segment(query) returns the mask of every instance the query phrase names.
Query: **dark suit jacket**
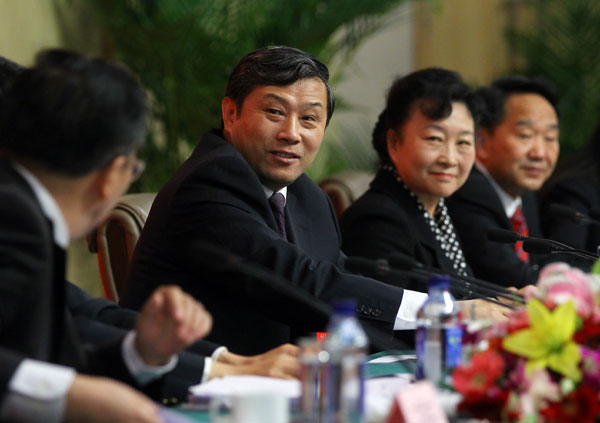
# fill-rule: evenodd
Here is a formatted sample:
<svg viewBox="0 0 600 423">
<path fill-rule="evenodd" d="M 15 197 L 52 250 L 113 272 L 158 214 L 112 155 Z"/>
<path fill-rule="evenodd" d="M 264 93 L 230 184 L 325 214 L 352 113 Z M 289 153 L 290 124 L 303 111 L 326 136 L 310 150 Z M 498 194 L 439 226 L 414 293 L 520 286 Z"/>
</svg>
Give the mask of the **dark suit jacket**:
<svg viewBox="0 0 600 423">
<path fill-rule="evenodd" d="M 283 240 L 279 235 L 276 222 L 259 179 L 238 151 L 216 131 L 207 133 L 189 158 L 160 192 L 153 205 L 134 254 L 128 282 L 121 301 L 123 305 L 139 308 L 158 283 L 177 283 L 201 301 L 214 316 L 214 327 L 209 339 L 227 345 L 233 352 L 250 354 L 262 352 L 310 331 L 322 330 L 325 322 L 314 318 L 314 314 L 256 280 L 213 269 L 217 263 L 204 263 L 201 255 L 193 252 L 193 243 L 199 240 L 223 248 L 269 269 L 315 297 L 328 302 L 340 297 L 352 297 L 357 300 L 360 317 L 391 329 L 401 301 L 403 291 L 370 279 L 345 273 L 338 266 L 343 256 L 340 251 L 340 236 L 334 212 L 326 195 L 305 175 L 300 176 L 288 189 L 286 208 L 286 229 L 289 241 Z"/>
<path fill-rule="evenodd" d="M 0 345 L 30 358 L 71 366 L 82 372 L 112 377 L 136 386 L 122 359 L 121 348 L 121 337 L 100 347 L 92 349 L 84 348 L 77 335 L 72 316 L 65 304 L 65 251 L 54 244 L 52 225 L 45 217 L 36 197 L 27 183 L 8 161 L 0 158 Z M 152 392 L 159 392 L 157 384 L 152 386 Z"/>
<path fill-rule="evenodd" d="M 453 262 L 447 258 L 429 225 L 418 208 L 416 200 L 409 193 L 395 178 L 390 171 L 380 170 L 370 185 L 370 189 L 347 209 L 341 218 L 340 225 L 342 236 L 342 249 L 347 255 L 365 257 L 373 259 L 386 258 L 393 252 L 400 252 L 412 257 L 427 266 L 437 268 L 445 272 L 454 273 Z M 412 280 L 406 288 L 426 292 L 427 288 L 426 283 Z"/>
<path fill-rule="evenodd" d="M 487 233 L 489 228 L 497 228 L 512 230 L 512 226 L 499 197 L 491 184 L 479 170 L 474 167 L 464 186 L 448 199 L 447 203 L 454 225 L 462 241 L 463 248 L 466 258 L 476 277 L 505 286 L 515 286 L 519 287 L 536 282 L 542 260 L 539 256 L 529 255 L 530 264 L 522 261 L 518 258 L 512 244 L 503 244 L 487 240 Z M 536 201 L 533 193 L 528 193 L 522 196 L 522 210 L 529 229 L 529 236 L 540 237 L 541 232 Z"/>
<path fill-rule="evenodd" d="M 82 342 L 95 348 L 103 346 L 108 342 L 118 342 L 130 330 L 134 328 L 137 317 L 137 312 L 119 306 L 110 300 L 95 297 L 70 282 L 66 282 L 67 306 L 73 318 L 77 332 Z M 162 386 L 156 387 L 150 392 L 154 393 L 157 388 L 163 392 L 156 392 L 155 395 L 162 395 L 162 402 L 170 404 L 187 399 L 189 387 L 200 382 L 204 370 L 205 358 L 211 355 L 219 345 L 205 340 L 200 340 L 191 345 L 184 351 L 179 354 L 179 362 L 173 371 L 167 374 L 162 382 Z"/>
<path fill-rule="evenodd" d="M 591 224 L 578 224 L 563 216 L 558 216 L 548 212 L 550 205 L 555 204 L 563 205 L 588 216 L 591 209 L 600 210 L 600 182 L 598 176 L 598 170 L 594 168 L 574 173 L 569 177 L 559 177 L 548 187 L 543 188 L 544 194 L 541 198 L 540 207 L 542 227 L 545 237 L 558 241 L 579 249 L 595 252 L 600 244 L 600 226 Z M 568 259 L 569 262 L 586 270 L 590 269 L 590 262 L 577 259 L 574 255 Z"/>
<path fill-rule="evenodd" d="M 0 367 L 0 404 L 1 404 L 8 390 L 8 385 L 14 374 L 16 370 L 22 361 L 24 357 L 14 352 L 0 347 L 0 361 L 2 364 Z"/>
</svg>

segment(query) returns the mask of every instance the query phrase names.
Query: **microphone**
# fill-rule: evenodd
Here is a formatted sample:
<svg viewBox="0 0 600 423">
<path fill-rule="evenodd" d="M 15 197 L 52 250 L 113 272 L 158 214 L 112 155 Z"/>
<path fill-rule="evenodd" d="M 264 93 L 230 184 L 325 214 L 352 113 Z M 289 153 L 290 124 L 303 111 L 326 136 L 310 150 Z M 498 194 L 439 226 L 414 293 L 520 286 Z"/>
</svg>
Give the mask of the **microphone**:
<svg viewBox="0 0 600 423">
<path fill-rule="evenodd" d="M 538 238 L 528 238 L 523 241 L 523 250 L 528 253 L 533 254 L 540 254 L 542 255 L 556 253 L 567 253 L 575 255 L 581 258 L 595 262 L 600 256 L 597 254 L 589 252 L 585 250 L 576 249 L 571 247 L 565 248 L 549 240 Z"/>
<path fill-rule="evenodd" d="M 487 233 L 488 240 L 503 243 L 513 243 L 519 241 L 523 241 L 523 250 L 528 253 L 535 254 L 568 253 L 585 259 L 595 261 L 600 257 L 598 254 L 592 253 L 585 250 L 576 249 L 568 245 L 553 240 L 541 238 L 523 236 L 515 232 L 498 228 L 490 228 Z"/>
<path fill-rule="evenodd" d="M 493 283 L 472 277 L 459 275 L 453 272 L 450 277 L 456 279 L 456 283 L 465 288 L 473 295 L 479 298 L 483 298 L 490 296 L 501 297 L 513 301 L 519 302 L 524 304 L 524 297 L 520 294 Z M 392 267 L 409 270 L 412 269 L 419 269 L 430 274 L 436 274 L 440 270 L 435 268 L 425 266 L 414 258 L 400 252 L 393 252 L 389 258 L 389 262 Z"/>
<path fill-rule="evenodd" d="M 345 267 L 350 270 L 360 273 L 377 277 L 405 278 L 407 275 L 427 287 L 429 279 L 433 276 L 439 276 L 439 273 L 422 268 L 408 269 L 401 272 L 391 267 L 387 260 L 383 259 L 372 260 L 361 257 L 348 257 L 345 262 Z M 515 307 L 505 304 L 478 291 L 472 289 L 472 287 L 457 278 L 453 275 L 448 275 L 450 278 L 451 291 L 457 293 L 477 298 L 509 308 L 514 309 Z M 519 302 L 519 298 L 520 294 L 512 295 L 509 299 Z"/>
<path fill-rule="evenodd" d="M 591 217 L 587 215 L 562 204 L 551 204 L 548 209 L 550 213 L 557 217 L 564 217 L 577 224 L 593 224 L 600 225 L 600 220 L 591 214 L 598 211 L 590 210 Z"/>
<path fill-rule="evenodd" d="M 489 228 L 487 234 L 487 238 L 488 240 L 500 243 L 505 243 L 514 244 L 515 242 L 522 241 L 523 237 L 519 233 L 499 228 Z"/>
<path fill-rule="evenodd" d="M 276 292 L 284 298 L 291 301 L 293 305 L 289 308 L 295 315 L 298 306 L 303 307 L 301 315 L 308 323 L 321 329 L 327 326 L 332 314 L 332 307 L 322 300 L 298 287 L 288 280 L 269 269 L 243 258 L 224 249 L 204 241 L 196 241 L 191 244 L 188 252 L 205 266 L 219 272 L 230 271 L 251 277 L 264 287 Z M 380 351 L 397 349 L 402 350 L 410 349 L 408 345 L 400 339 L 393 337 L 393 331 L 388 332 L 363 320 L 362 326 L 370 340 L 372 349 Z"/>
</svg>

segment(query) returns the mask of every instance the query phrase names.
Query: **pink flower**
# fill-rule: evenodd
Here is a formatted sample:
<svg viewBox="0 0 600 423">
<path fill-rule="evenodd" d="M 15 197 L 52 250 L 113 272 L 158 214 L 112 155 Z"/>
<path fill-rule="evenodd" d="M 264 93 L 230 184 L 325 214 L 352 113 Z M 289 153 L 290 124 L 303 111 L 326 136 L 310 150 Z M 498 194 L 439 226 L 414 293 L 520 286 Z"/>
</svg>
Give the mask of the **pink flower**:
<svg viewBox="0 0 600 423">
<path fill-rule="evenodd" d="M 553 308 L 570 300 L 574 301 L 578 315 L 585 319 L 593 314 L 595 307 L 594 295 L 592 289 L 592 283 L 586 274 L 578 269 L 572 268 L 564 263 L 554 263 L 545 267 L 540 274 L 540 278 L 538 283 L 539 295 L 547 307 Z"/>
<path fill-rule="evenodd" d="M 560 389 L 551 379 L 547 371 L 543 369 L 539 369 L 532 373 L 528 379 L 528 386 L 524 393 L 520 395 L 519 400 L 520 404 L 520 412 L 522 416 L 537 415 L 540 408 L 545 408 L 547 402 L 554 402 L 560 400 Z"/>
<path fill-rule="evenodd" d="M 598 390 L 600 387 L 600 352 L 584 347 L 580 347 L 581 359 L 581 367 L 583 375 L 583 382 L 588 385 L 591 385 L 594 389 Z"/>
</svg>

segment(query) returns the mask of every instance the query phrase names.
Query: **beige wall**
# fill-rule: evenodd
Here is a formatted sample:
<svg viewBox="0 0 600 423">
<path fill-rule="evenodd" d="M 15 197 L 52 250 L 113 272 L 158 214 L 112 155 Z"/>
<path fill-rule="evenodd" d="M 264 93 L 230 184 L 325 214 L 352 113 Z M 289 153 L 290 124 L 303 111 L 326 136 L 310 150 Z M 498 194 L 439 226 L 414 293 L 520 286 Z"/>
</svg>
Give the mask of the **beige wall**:
<svg viewBox="0 0 600 423">
<path fill-rule="evenodd" d="M 469 83 L 486 84 L 507 71 L 509 60 L 509 55 L 504 36 L 508 13 L 508 2 L 504 0 L 442 0 L 435 2 L 419 2 L 416 8 L 414 27 L 415 35 L 415 65 L 416 69 L 432 66 L 440 66 L 459 71 Z"/>
<path fill-rule="evenodd" d="M 0 54 L 14 61 L 24 65 L 30 65 L 33 61 L 35 55 L 40 49 L 48 47 L 67 47 L 79 50 L 92 52 L 99 51 L 101 36 L 97 26 L 80 5 L 81 1 L 55 0 L 0 0 Z"/>
</svg>

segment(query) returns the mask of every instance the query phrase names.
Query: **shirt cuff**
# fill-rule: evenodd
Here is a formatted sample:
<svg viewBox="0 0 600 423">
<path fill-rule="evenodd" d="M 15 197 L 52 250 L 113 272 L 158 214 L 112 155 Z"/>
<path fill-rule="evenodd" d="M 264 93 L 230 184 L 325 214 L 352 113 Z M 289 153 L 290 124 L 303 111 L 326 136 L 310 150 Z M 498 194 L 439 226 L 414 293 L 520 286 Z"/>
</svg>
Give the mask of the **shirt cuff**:
<svg viewBox="0 0 600 423">
<path fill-rule="evenodd" d="M 404 289 L 402 300 L 397 314 L 394 326 L 394 330 L 412 330 L 416 328 L 417 313 L 419 309 L 428 297 L 426 293 L 408 290 Z"/>
<path fill-rule="evenodd" d="M 212 367 L 213 359 L 206 357 L 204 363 L 204 365 L 202 377 L 200 381 L 200 384 L 207 382 L 209 378 Z"/>
<path fill-rule="evenodd" d="M 135 347 L 136 332 L 130 331 L 125 337 L 122 344 L 122 353 L 124 361 L 130 373 L 140 385 L 144 385 L 152 381 L 161 377 L 174 369 L 178 362 L 178 357 L 175 353 L 165 365 L 159 366 L 147 366 Z"/>
<path fill-rule="evenodd" d="M 66 403 L 66 395 L 72 384 L 76 372 L 71 368 L 29 359 L 25 359 L 20 364 L 9 382 L 9 389 L 0 411 L 0 420 L 5 421 L 30 421 L 59 422 L 63 420 Z"/>
<path fill-rule="evenodd" d="M 220 346 L 214 350 L 211 356 L 211 359 L 215 361 L 218 361 L 219 357 L 223 352 L 227 352 L 228 350 L 229 349 L 225 346 Z"/>
</svg>

